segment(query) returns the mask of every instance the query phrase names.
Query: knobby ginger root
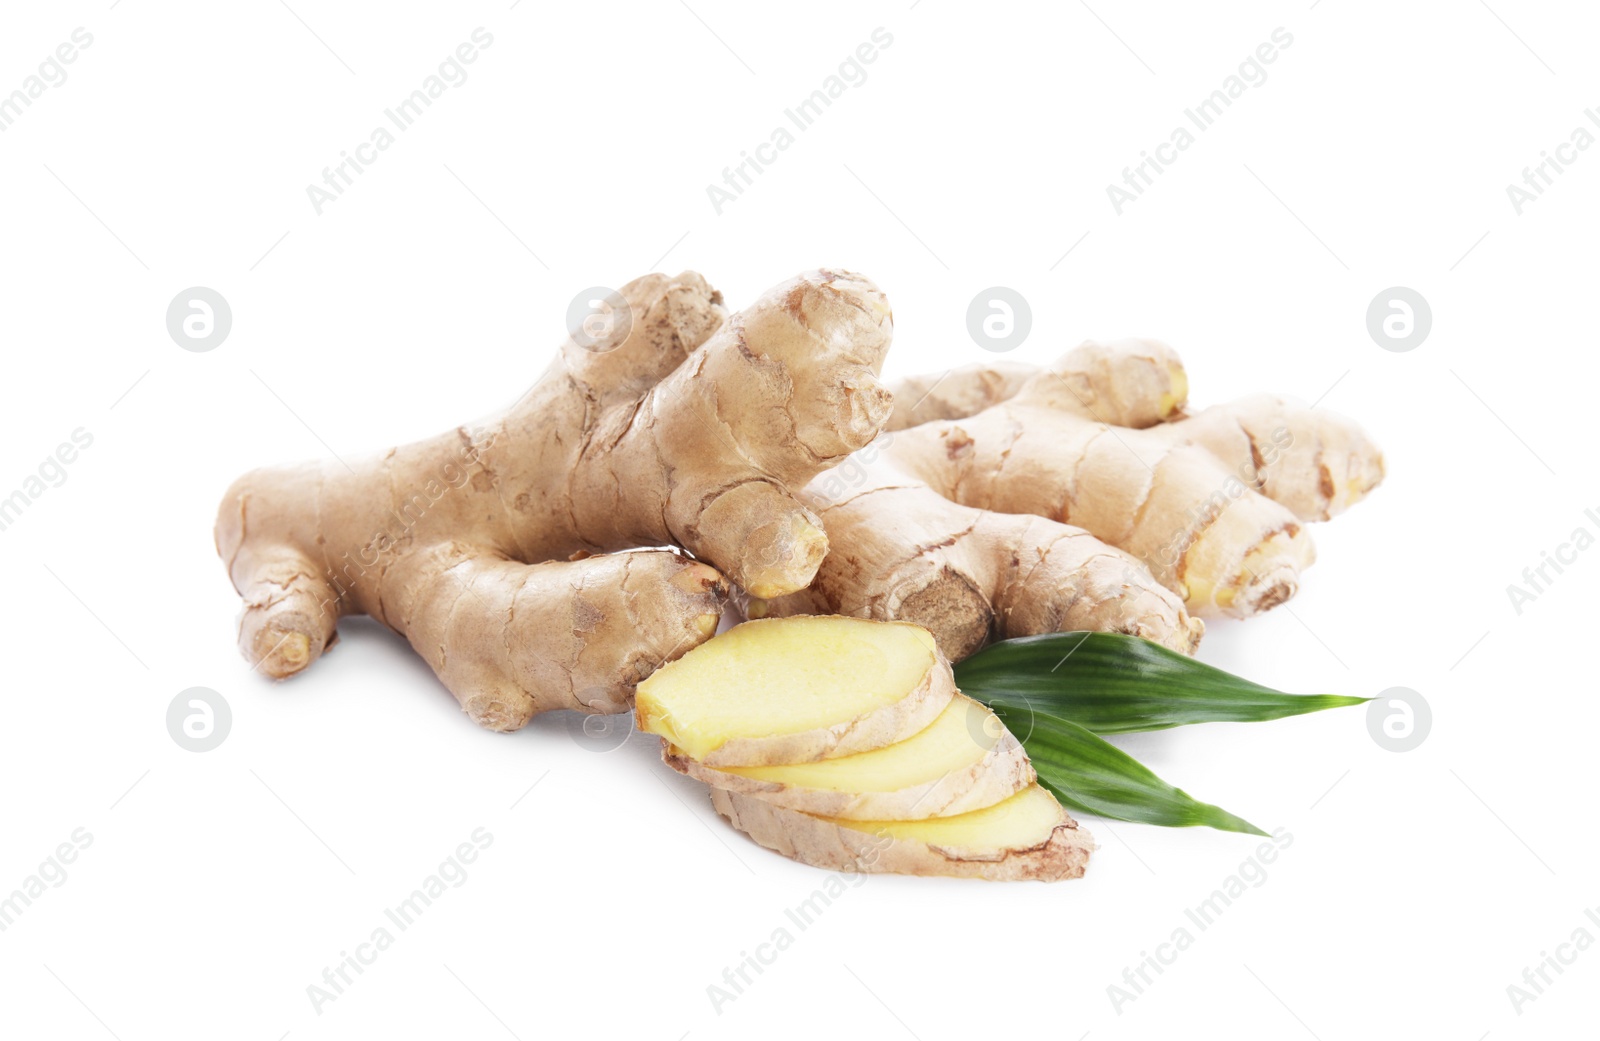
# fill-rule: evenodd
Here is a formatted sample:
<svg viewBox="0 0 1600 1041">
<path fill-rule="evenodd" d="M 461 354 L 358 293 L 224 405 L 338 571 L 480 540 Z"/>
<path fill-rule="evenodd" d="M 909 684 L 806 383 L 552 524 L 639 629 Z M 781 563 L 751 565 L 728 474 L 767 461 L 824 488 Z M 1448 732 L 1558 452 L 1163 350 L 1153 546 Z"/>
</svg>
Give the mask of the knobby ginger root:
<svg viewBox="0 0 1600 1041">
<path fill-rule="evenodd" d="M 985 511 L 954 503 L 880 456 L 875 445 L 850 461 L 851 485 L 841 494 L 837 472 L 815 479 L 801 497 L 819 515 L 830 537 L 830 551 L 809 588 L 782 598 L 749 601 L 745 610 L 753 617 L 827 613 L 915 622 L 933 632 L 943 653 L 952 660 L 962 660 L 994 640 L 1062 631 L 1105 630 L 1139 636 L 1191 654 L 1203 633 L 1203 623 L 1189 616 L 1179 598 L 1159 583 L 1139 560 L 1080 529 L 1038 517 Z"/>
<path fill-rule="evenodd" d="M 977 510 L 1034 515 L 1085 529 L 1143 562 L 1163 586 L 1179 594 L 1190 614 L 1247 616 L 1284 602 L 1297 591 L 1300 572 L 1315 559 L 1303 522 L 1329 519 L 1365 496 L 1383 477 L 1383 456 L 1354 423 L 1334 414 L 1263 395 L 1187 415 L 1188 378 L 1175 352 L 1159 342 L 1131 340 L 1105 345 L 1087 341 L 1044 371 L 1007 364 L 980 366 L 898 385 L 886 460 L 939 495 Z M 833 541 L 834 554 L 849 554 L 876 538 L 889 520 L 886 507 L 866 501 L 851 520 L 833 527 L 853 533 Z M 835 608 L 855 612 L 857 602 L 871 603 L 878 574 L 842 575 L 825 562 L 823 571 Z M 902 553 L 916 541 L 901 538 Z M 883 616 L 907 617 L 890 609 Z"/>
<path fill-rule="evenodd" d="M 975 364 L 940 373 L 906 377 L 892 384 L 895 408 L 885 429 L 896 431 L 938 420 L 962 419 L 1015 396 L 1024 384 L 1041 370 L 1036 367 L 1020 363 L 996 361 L 985 364 Z"/>
<path fill-rule="evenodd" d="M 366 613 L 407 638 L 476 721 L 495 730 L 513 730 L 544 709 L 625 712 L 635 683 L 714 633 L 729 578 L 760 596 L 782 596 L 809 583 L 828 546 L 818 518 L 793 492 L 873 439 L 891 411 L 891 399 L 876 379 L 893 330 L 888 304 L 872 282 L 844 272 L 812 271 L 777 286 L 742 313 L 727 317 L 720 298 L 699 275 L 645 276 L 621 291 L 633 320 L 590 350 L 569 339 L 542 379 L 506 413 L 347 468 L 340 462 L 255 471 L 238 480 L 223 499 L 216 525 L 216 545 L 245 604 L 238 638 L 247 658 L 269 676 L 282 679 L 305 668 L 329 647 L 339 617 Z M 685 547 L 703 564 L 669 551 L 612 552 L 663 544 Z"/>
</svg>

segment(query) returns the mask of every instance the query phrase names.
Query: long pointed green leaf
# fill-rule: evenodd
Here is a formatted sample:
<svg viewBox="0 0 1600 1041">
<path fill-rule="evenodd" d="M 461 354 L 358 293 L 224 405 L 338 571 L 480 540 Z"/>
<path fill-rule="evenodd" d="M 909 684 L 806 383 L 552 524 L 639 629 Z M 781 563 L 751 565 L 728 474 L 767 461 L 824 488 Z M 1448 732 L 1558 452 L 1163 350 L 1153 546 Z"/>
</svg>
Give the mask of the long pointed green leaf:
<svg viewBox="0 0 1600 1041">
<path fill-rule="evenodd" d="M 996 705 L 994 711 L 1025 746 L 1041 782 L 1068 809 L 1112 819 L 1172 827 L 1207 826 L 1220 830 L 1260 835 L 1267 834 L 1252 824 L 1216 806 L 1199 801 L 1167 783 L 1124 752 L 1079 725 L 1044 712 Z"/>
<path fill-rule="evenodd" d="M 1362 703 L 1370 699 L 1338 695 L 1291 695 L 1246 680 L 1141 638 L 1115 633 L 1075 631 L 1001 641 L 955 665 L 955 676 L 961 691 L 994 707 L 1031 707 L 1074 722 L 1096 733 L 1109 734 L 1155 730 L 1208 721 L 1261 721 Z"/>
</svg>

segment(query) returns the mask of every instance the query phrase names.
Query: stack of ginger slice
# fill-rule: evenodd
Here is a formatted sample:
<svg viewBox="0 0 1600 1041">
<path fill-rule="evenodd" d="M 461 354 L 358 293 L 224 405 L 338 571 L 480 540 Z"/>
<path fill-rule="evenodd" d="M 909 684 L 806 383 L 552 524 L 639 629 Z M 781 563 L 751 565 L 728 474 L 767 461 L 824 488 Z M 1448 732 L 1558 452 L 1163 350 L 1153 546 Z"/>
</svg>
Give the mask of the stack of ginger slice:
<svg viewBox="0 0 1600 1041">
<path fill-rule="evenodd" d="M 1038 781 L 1022 745 L 988 708 L 957 691 L 950 666 L 927 631 L 913 624 L 831 616 L 800 616 L 744 622 L 662 668 L 637 687 L 636 708 L 640 728 L 663 738 L 663 759 L 673 768 L 708 785 L 716 811 L 758 844 L 815 867 L 843 871 L 1051 881 L 1082 876 L 1094 843 Z"/>
</svg>

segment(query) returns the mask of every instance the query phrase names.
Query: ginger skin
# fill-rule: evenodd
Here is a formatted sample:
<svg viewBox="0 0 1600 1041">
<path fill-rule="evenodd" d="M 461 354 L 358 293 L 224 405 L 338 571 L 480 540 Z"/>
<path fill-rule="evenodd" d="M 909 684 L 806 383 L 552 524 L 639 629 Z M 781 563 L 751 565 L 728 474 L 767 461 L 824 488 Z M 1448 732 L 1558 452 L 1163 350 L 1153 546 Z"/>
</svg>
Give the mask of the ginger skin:
<svg viewBox="0 0 1600 1041">
<path fill-rule="evenodd" d="M 887 461 L 897 447 L 887 436 L 836 471 L 816 478 L 801 497 L 821 517 L 832 547 L 810 587 L 778 599 L 750 601 L 746 609 L 752 617 L 829 613 L 913 622 L 931 630 L 945 656 L 960 661 L 995 640 L 1061 631 L 1100 630 L 1134 634 L 1190 654 L 1205 627 L 1136 559 L 1083 530 L 1040 517 L 978 510 L 952 501 Z"/>
<path fill-rule="evenodd" d="M 952 660 L 999 639 L 1063 630 L 1119 630 L 1192 652 L 1210 615 L 1248 616 L 1289 599 L 1314 555 L 1302 522 L 1332 517 L 1382 480 L 1382 455 L 1349 420 L 1266 396 L 1187 415 L 1187 376 L 1173 351 L 1158 342 L 1085 343 L 1045 371 L 1001 362 L 903 382 L 892 395 L 876 379 L 893 332 L 888 303 L 871 282 L 845 272 L 811 271 L 774 288 L 733 317 L 699 274 L 643 276 L 621 291 L 633 321 L 588 349 L 569 338 L 545 375 L 507 412 L 349 467 L 337 462 L 253 471 L 234 484 L 217 513 L 216 545 L 244 602 L 238 640 L 248 661 L 272 678 L 304 670 L 334 642 L 339 617 L 366 613 L 407 638 L 477 722 L 512 731 L 543 710 L 628 711 L 634 687 L 657 668 L 710 638 L 732 586 L 742 590 L 750 617 L 832 613 L 923 624 Z"/>
<path fill-rule="evenodd" d="M 1039 516 L 1081 527 L 1142 561 L 1160 583 L 1180 596 L 1191 615 L 1247 617 L 1288 600 L 1298 589 L 1299 574 L 1315 557 L 1303 522 L 1329 519 L 1366 495 L 1383 479 L 1383 456 L 1354 422 L 1265 394 L 1187 415 L 1188 375 L 1172 349 L 1156 341 L 1131 340 L 1105 345 L 1087 341 L 1047 369 L 1028 374 L 1017 366 L 981 366 L 899 386 L 888 459 L 946 498 L 978 509 Z"/>
<path fill-rule="evenodd" d="M 811 587 L 785 597 L 749 600 L 746 611 L 756 617 L 828 612 L 917 622 L 932 631 L 946 656 L 959 661 L 994 640 L 1065 630 L 1121 631 L 1192 653 L 1204 630 L 1202 617 L 1247 617 L 1290 599 L 1315 553 L 1303 522 L 1328 519 L 1360 499 L 1383 479 L 1383 457 L 1356 425 L 1336 415 L 1264 395 L 1187 415 L 1188 378 L 1174 351 L 1159 342 L 1130 340 L 1108 345 L 1084 343 L 1046 370 L 1001 361 L 895 383 L 895 410 L 881 439 L 808 485 L 801 497 L 824 521 L 832 547 Z"/>
<path fill-rule="evenodd" d="M 844 272 L 812 271 L 774 288 L 742 313 L 727 317 L 719 297 L 698 274 L 644 276 L 622 289 L 633 321 L 611 340 L 586 349 L 570 339 L 540 381 L 506 413 L 346 468 L 338 462 L 254 471 L 233 484 L 218 510 L 216 545 L 245 604 L 238 637 L 245 656 L 266 675 L 281 679 L 302 670 L 328 649 L 340 617 L 366 613 L 407 638 L 476 721 L 494 730 L 514 730 L 545 709 L 626 712 L 638 681 L 712 635 L 731 581 L 764 595 L 783 595 L 809 584 L 828 547 L 819 519 L 791 492 L 871 441 L 888 418 L 893 402 L 876 378 L 893 331 L 888 302 L 871 282 Z M 616 551 L 680 545 L 698 560 L 667 550 Z"/>
</svg>

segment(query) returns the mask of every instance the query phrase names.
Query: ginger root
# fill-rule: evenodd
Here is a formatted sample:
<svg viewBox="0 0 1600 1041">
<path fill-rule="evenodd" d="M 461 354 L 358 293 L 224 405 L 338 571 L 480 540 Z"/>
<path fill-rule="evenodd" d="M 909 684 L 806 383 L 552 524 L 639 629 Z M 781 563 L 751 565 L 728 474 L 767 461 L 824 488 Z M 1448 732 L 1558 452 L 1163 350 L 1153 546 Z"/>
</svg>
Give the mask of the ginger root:
<svg viewBox="0 0 1600 1041">
<path fill-rule="evenodd" d="M 1156 341 L 1124 341 L 1107 345 L 1087 341 L 1045 371 L 1007 363 L 980 365 L 894 384 L 895 410 L 881 441 L 810 484 L 802 496 L 824 520 L 832 546 L 812 587 L 787 597 L 750 604 L 756 616 L 821 611 L 916 621 L 934 631 L 947 655 L 958 661 L 991 640 L 1066 629 L 1121 631 L 1191 652 L 1203 629 L 1200 616 L 1250 616 L 1290 599 L 1315 553 L 1303 523 L 1331 518 L 1365 496 L 1383 477 L 1383 456 L 1353 422 L 1267 395 L 1187 414 L 1188 377 L 1174 351 Z"/>
<path fill-rule="evenodd" d="M 810 587 L 782 598 L 748 600 L 745 610 L 752 617 L 826 613 L 911 622 L 931 630 L 947 658 L 960 661 L 995 640 L 1063 631 L 1104 630 L 1136 635 L 1191 654 L 1203 633 L 1203 623 L 1189 616 L 1179 598 L 1155 580 L 1140 561 L 1080 529 L 1039 517 L 975 509 L 952 501 L 885 459 L 896 446 L 889 438 L 857 454 L 845 467 L 814 480 L 800 496 L 819 516 L 830 537 L 830 550 Z"/>
<path fill-rule="evenodd" d="M 1351 422 L 1267 396 L 1187 415 L 1187 375 L 1169 347 L 1150 341 L 1082 345 L 1046 371 L 1001 363 L 903 382 L 893 396 L 876 380 L 893 330 L 887 302 L 865 278 L 818 270 L 790 279 L 732 318 L 700 275 L 644 276 L 622 290 L 632 322 L 588 348 L 569 338 L 542 379 L 508 412 L 355 465 L 317 464 L 252 472 L 233 485 L 218 511 L 216 545 L 245 604 L 238 637 L 248 660 L 278 679 L 303 671 L 334 641 L 339 617 L 365 612 L 406 637 L 477 722 L 510 731 L 547 708 L 626 712 L 638 682 L 711 636 L 731 585 L 740 587 L 751 618 L 825 613 L 914 622 L 929 629 L 946 658 L 962 659 L 992 640 L 1064 630 L 1118 630 L 1192 652 L 1210 615 L 1246 616 L 1287 600 L 1314 554 L 1302 523 L 1339 513 L 1382 480 L 1382 457 Z M 808 748 L 823 757 L 864 749 L 819 727 Z M 910 722 L 924 726 L 942 706 L 937 689 Z"/>
<path fill-rule="evenodd" d="M 1148 340 L 1081 344 L 1052 367 L 1015 385 L 1015 394 L 972 415 L 918 426 L 896 435 L 893 458 L 937 490 L 972 507 L 1045 516 L 1084 528 L 1144 561 L 1158 580 L 1181 596 L 1193 614 L 1247 616 L 1284 602 L 1296 593 L 1299 573 L 1315 556 L 1302 522 L 1329 519 L 1363 497 L 1383 479 L 1383 457 L 1357 426 L 1340 416 L 1264 395 L 1186 415 L 1188 378 L 1176 354 L 1164 344 Z M 972 377 L 952 374 L 957 387 Z M 954 396 L 940 401 L 948 412 Z"/>
<path fill-rule="evenodd" d="M 633 320 L 590 348 L 569 339 L 540 381 L 512 409 L 480 424 L 392 450 L 348 469 L 339 462 L 255 471 L 236 482 L 220 504 L 216 545 L 245 604 L 238 637 L 245 656 L 268 676 L 282 679 L 303 670 L 333 643 L 339 617 L 366 613 L 407 638 L 476 721 L 494 730 L 514 730 L 547 709 L 626 712 L 638 681 L 714 633 L 730 580 L 760 595 L 778 596 L 806 586 L 827 550 L 819 518 L 794 495 L 812 478 L 873 440 L 893 405 L 876 378 L 893 331 L 889 306 L 872 282 L 846 272 L 812 271 L 777 286 L 740 314 L 727 317 L 720 296 L 697 274 L 644 276 L 621 290 Z M 668 550 L 613 551 L 680 545 L 699 561 Z"/>
</svg>

